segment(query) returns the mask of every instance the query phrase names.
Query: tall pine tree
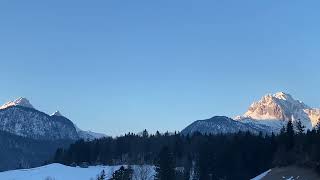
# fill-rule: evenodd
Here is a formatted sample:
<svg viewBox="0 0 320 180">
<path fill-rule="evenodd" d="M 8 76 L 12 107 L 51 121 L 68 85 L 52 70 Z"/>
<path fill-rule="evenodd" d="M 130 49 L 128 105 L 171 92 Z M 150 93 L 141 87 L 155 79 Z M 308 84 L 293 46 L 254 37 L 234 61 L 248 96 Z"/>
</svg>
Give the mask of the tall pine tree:
<svg viewBox="0 0 320 180">
<path fill-rule="evenodd" d="M 299 135 L 303 134 L 305 129 L 305 127 L 300 120 L 300 119 L 296 122 L 295 127 L 296 125 L 296 129 Z"/>
<path fill-rule="evenodd" d="M 291 120 L 289 121 L 288 121 L 286 129 L 286 146 L 287 150 L 289 150 L 293 148 L 294 144 L 294 128 Z"/>
<path fill-rule="evenodd" d="M 155 180 L 175 180 L 175 165 L 173 155 L 167 146 L 163 147 L 165 148 L 162 148 L 159 154 L 158 161 L 156 164 L 156 171 Z"/>
</svg>

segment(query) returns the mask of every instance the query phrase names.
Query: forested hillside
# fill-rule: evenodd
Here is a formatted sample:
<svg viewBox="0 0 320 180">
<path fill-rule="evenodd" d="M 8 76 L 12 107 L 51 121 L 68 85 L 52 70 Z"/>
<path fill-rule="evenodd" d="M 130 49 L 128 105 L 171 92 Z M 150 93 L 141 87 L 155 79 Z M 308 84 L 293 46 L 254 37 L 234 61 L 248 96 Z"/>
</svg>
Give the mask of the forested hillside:
<svg viewBox="0 0 320 180">
<path fill-rule="evenodd" d="M 157 165 L 159 174 L 161 168 L 175 167 L 175 169 L 182 169 L 183 175 L 178 175 L 187 179 L 192 173 L 196 179 L 201 179 L 206 180 L 211 178 L 214 179 L 249 179 L 262 172 L 273 167 L 278 166 L 298 165 L 311 168 L 320 172 L 319 162 L 320 158 L 320 131 L 315 129 L 311 131 L 303 132 L 304 127 L 299 123 L 293 125 L 290 121 L 281 131 L 280 135 L 254 135 L 248 132 L 240 132 L 236 134 L 204 135 L 197 133 L 192 136 L 183 136 L 177 133 L 173 135 L 156 133 L 155 135 L 148 135 L 147 130 L 140 136 L 130 133 L 124 136 L 115 138 L 107 138 L 96 140 L 91 142 L 79 141 L 73 144 L 67 149 L 58 149 L 53 161 L 69 165 L 74 163 L 79 164 L 85 162 L 91 164 L 137 164 L 141 163 Z"/>
<path fill-rule="evenodd" d="M 36 140 L 24 137 L 19 136 L 6 132 L 0 131 L 0 140 L 1 144 L 0 149 L 0 171 L 19 168 L 28 168 L 42 165 L 46 160 L 52 156 L 57 148 L 62 146 L 66 147 L 74 141 L 68 140 L 57 140 L 53 141 L 45 140 Z"/>
</svg>

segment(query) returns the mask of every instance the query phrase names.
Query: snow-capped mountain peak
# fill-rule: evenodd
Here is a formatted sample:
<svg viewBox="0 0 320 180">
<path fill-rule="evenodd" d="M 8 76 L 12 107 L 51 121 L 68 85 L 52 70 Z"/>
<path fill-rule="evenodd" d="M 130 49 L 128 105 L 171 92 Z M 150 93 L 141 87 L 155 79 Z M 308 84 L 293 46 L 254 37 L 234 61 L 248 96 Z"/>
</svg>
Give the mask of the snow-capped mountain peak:
<svg viewBox="0 0 320 180">
<path fill-rule="evenodd" d="M 289 94 L 283 92 L 279 92 L 272 95 L 270 94 L 263 96 L 262 99 L 257 102 L 255 102 L 251 105 L 246 113 L 242 117 L 250 118 L 259 120 L 264 119 L 292 120 L 292 113 L 294 113 L 304 109 L 310 109 L 309 107 L 302 102 L 298 100 L 296 100 Z"/>
<path fill-rule="evenodd" d="M 44 139 L 48 140 L 65 139 L 71 139 L 73 140 L 81 138 L 90 140 L 105 137 L 106 135 L 98 133 L 83 131 L 76 127 L 73 122 L 64 116 L 58 111 L 50 115 L 49 115 L 34 108 L 29 101 L 25 98 L 21 97 L 13 101 L 8 102 L 1 106 L 0 107 L 0 130 L 8 132 L 17 135 L 34 139 Z"/>
<path fill-rule="evenodd" d="M 13 101 L 10 101 L 1 106 L 0 109 L 5 109 L 12 106 L 21 106 L 34 109 L 34 108 L 30 102 L 29 101 L 29 100 L 23 97 L 21 97 Z"/>
<path fill-rule="evenodd" d="M 278 98 L 276 99 L 289 100 L 293 100 L 292 96 L 289 94 L 282 92 L 278 92 L 274 94 L 273 97 Z"/>
<path fill-rule="evenodd" d="M 64 116 L 60 113 L 61 112 L 57 110 L 58 111 L 56 111 L 50 116 Z"/>
<path fill-rule="evenodd" d="M 249 122 L 260 123 L 266 125 L 268 125 L 274 129 L 279 130 L 282 126 L 286 124 L 287 121 L 295 121 L 299 120 L 309 129 L 313 128 L 314 126 L 318 124 L 320 116 L 320 110 L 318 109 L 311 108 L 300 101 L 293 98 L 290 94 L 282 92 L 277 92 L 279 93 L 265 95 L 259 101 L 255 102 L 251 105 L 246 113 L 242 116 L 235 117 L 237 118 L 235 119 L 244 122 Z"/>
<path fill-rule="evenodd" d="M 287 125 L 288 121 L 295 123 L 299 120 L 307 129 L 311 129 L 320 124 L 320 109 L 315 108 L 311 108 L 305 104 L 301 101 L 294 99 L 290 94 L 282 92 L 276 92 L 278 93 L 265 95 L 258 101 L 254 102 L 242 116 L 237 116 L 233 119 L 221 116 L 217 116 L 206 120 L 199 120 L 194 122 L 181 131 L 182 135 L 191 134 L 195 132 L 199 132 L 203 134 L 235 133 L 241 131 L 249 131 L 253 133 L 260 133 L 258 132 L 267 133 L 279 133 L 281 128 Z"/>
</svg>

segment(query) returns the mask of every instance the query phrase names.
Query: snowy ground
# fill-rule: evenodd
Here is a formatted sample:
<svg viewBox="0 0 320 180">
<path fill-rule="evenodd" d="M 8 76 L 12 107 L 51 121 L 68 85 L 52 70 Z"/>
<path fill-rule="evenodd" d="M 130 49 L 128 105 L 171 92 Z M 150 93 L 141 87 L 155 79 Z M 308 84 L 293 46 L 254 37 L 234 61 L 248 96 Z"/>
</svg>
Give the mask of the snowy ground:
<svg viewBox="0 0 320 180">
<path fill-rule="evenodd" d="M 270 172 L 271 172 L 271 169 L 263 173 L 252 179 L 250 180 L 260 180 L 264 177 Z"/>
<path fill-rule="evenodd" d="M 0 179 L 3 180 L 91 180 L 91 179 L 95 180 L 97 175 L 104 169 L 108 179 L 112 174 L 113 172 L 120 168 L 120 166 L 91 166 L 87 168 L 71 167 L 60 164 L 54 163 L 56 164 L 51 164 L 44 166 L 39 167 L 30 169 L 12 170 L 10 171 L 0 172 Z M 153 180 L 154 170 L 152 166 L 132 166 L 134 173 L 134 179 L 136 180 L 140 179 Z"/>
<path fill-rule="evenodd" d="M 256 177 L 250 180 L 279 180 L 277 179 L 286 180 L 306 180 L 304 179 L 312 180 L 316 180 L 320 179 L 319 175 L 315 172 L 313 170 L 299 167 L 291 166 L 290 167 L 286 167 L 274 168 L 263 173 Z"/>
</svg>

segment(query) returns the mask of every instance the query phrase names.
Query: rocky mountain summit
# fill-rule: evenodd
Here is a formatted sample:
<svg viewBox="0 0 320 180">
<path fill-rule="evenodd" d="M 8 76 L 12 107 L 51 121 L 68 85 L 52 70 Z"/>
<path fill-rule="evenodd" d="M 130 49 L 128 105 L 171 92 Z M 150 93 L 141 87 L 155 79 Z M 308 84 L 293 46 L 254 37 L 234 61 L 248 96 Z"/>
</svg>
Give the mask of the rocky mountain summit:
<svg viewBox="0 0 320 180">
<path fill-rule="evenodd" d="M 288 121 L 292 121 L 294 123 L 300 120 L 307 129 L 311 129 L 318 125 L 320 118 L 320 109 L 316 108 L 312 108 L 308 106 L 301 101 L 294 99 L 289 93 L 279 92 L 274 94 L 268 94 L 264 96 L 258 101 L 251 104 L 247 111 L 242 116 L 238 116 L 233 119 L 225 117 L 218 116 L 207 120 L 201 120 L 196 121 L 182 130 L 182 134 L 191 134 L 197 132 L 209 134 L 228 133 L 234 133 L 240 131 L 249 131 L 255 133 L 259 132 L 268 133 L 278 133 L 282 127 L 286 125 Z"/>
<path fill-rule="evenodd" d="M 102 134 L 98 134 L 98 136 L 94 136 L 95 134 L 91 132 L 84 131 L 76 127 L 72 121 L 65 117 L 58 111 L 51 115 L 49 115 L 34 108 L 34 106 L 25 98 L 18 98 L 17 100 L 6 103 L 0 107 L 0 130 L 11 133 L 17 135 L 34 139 L 45 140 L 52 140 L 67 139 L 76 140 L 82 138 L 88 140 L 104 137 Z"/>
<path fill-rule="evenodd" d="M 316 126 L 319 122 L 320 114 L 320 109 L 310 107 L 305 104 L 301 101 L 295 99 L 289 94 L 283 92 L 279 92 L 272 95 L 270 94 L 263 96 L 258 102 L 254 102 L 248 109 L 248 110 L 243 116 L 239 116 L 234 119 L 246 123 L 253 123 L 266 125 L 270 127 L 272 131 L 279 131 L 279 129 L 289 121 L 295 122 L 299 120 L 305 125 L 307 129 L 311 129 Z"/>
</svg>

